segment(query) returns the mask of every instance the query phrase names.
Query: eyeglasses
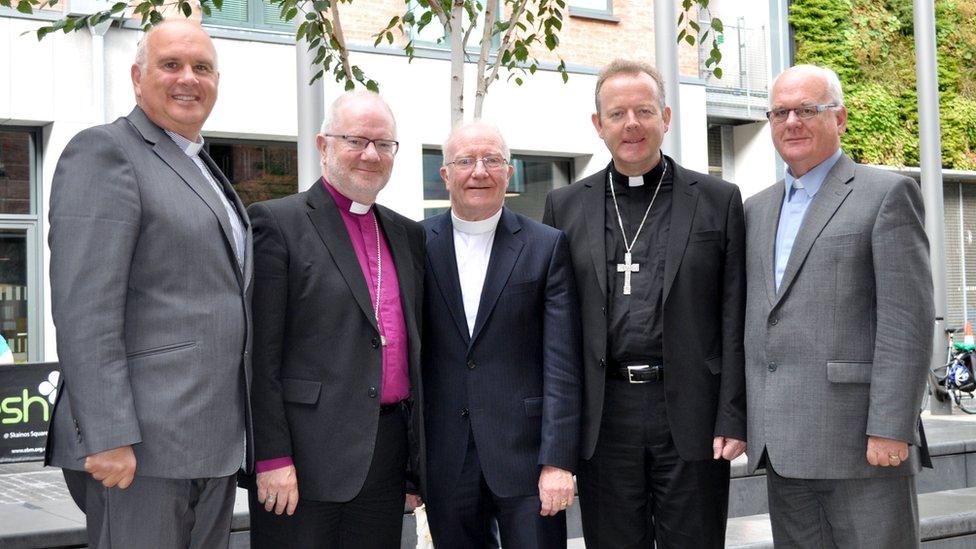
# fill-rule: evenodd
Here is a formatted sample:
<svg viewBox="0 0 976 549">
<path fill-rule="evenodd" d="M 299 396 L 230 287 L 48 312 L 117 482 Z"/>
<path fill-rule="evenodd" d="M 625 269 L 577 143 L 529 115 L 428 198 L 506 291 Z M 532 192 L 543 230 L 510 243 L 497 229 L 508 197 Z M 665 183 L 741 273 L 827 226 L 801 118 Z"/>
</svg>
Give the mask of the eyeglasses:
<svg viewBox="0 0 976 549">
<path fill-rule="evenodd" d="M 768 120 L 773 123 L 781 123 L 787 121 L 791 112 L 795 113 L 797 117 L 802 120 L 810 119 L 822 112 L 828 109 L 838 107 L 834 102 L 829 104 L 804 105 L 794 108 L 779 108 L 768 110 L 765 114 Z"/>
<path fill-rule="evenodd" d="M 399 145 L 397 141 L 386 139 L 370 139 L 360 136 L 341 134 L 324 134 L 325 136 L 339 138 L 351 149 L 355 151 L 362 151 L 366 149 L 371 142 L 377 153 L 391 156 L 396 154 Z"/>
<path fill-rule="evenodd" d="M 454 161 L 445 163 L 445 166 L 452 165 L 461 170 L 470 170 L 474 169 L 478 162 L 481 162 L 486 170 L 492 170 L 502 168 L 508 165 L 507 160 L 498 156 L 488 156 L 479 158 L 471 157 L 466 157 L 456 158 Z"/>
</svg>

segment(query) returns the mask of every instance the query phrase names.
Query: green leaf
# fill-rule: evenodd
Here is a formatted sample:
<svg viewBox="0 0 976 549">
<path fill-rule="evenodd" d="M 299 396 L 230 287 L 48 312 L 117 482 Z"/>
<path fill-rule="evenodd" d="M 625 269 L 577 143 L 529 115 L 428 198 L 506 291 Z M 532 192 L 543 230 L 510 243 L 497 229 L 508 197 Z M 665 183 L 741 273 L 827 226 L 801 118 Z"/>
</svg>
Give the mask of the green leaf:
<svg viewBox="0 0 976 549">
<path fill-rule="evenodd" d="M 345 88 L 344 86 L 345 91 L 352 91 L 355 87 L 353 80 L 347 79 L 346 81 Z"/>
<path fill-rule="evenodd" d="M 686 11 L 690 9 L 692 5 L 692 0 L 682 0 L 682 5 L 681 3 L 682 9 Z"/>
<path fill-rule="evenodd" d="M 396 15 L 391 18 L 389 22 L 386 26 L 386 28 L 390 28 L 394 27 L 399 21 L 400 17 Z"/>
<path fill-rule="evenodd" d="M 679 34 L 678 34 L 677 38 L 677 42 L 679 43 L 684 39 L 687 34 L 687 31 L 683 28 Z"/>
<path fill-rule="evenodd" d="M 691 27 L 696 33 L 701 31 L 700 26 L 697 22 L 690 20 L 688 22 L 689 27 Z"/>
<path fill-rule="evenodd" d="M 724 28 L 723 24 L 721 20 L 717 18 L 713 18 L 711 22 L 711 28 L 720 33 L 724 32 Z"/>
<path fill-rule="evenodd" d="M 221 10 L 222 8 L 223 0 L 213 0 L 213 4 L 214 6 L 217 10 Z"/>
<path fill-rule="evenodd" d="M 713 74 L 716 78 L 721 79 L 723 74 L 723 70 L 719 67 L 717 67 L 713 70 Z"/>
<path fill-rule="evenodd" d="M 325 0 L 317 0 L 313 2 L 313 7 L 315 11 L 320 12 L 324 12 L 329 10 L 331 6 L 329 1 Z"/>
<path fill-rule="evenodd" d="M 188 2 L 183 1 L 179 3 L 179 7 L 185 17 L 190 17 L 192 13 L 192 8 Z"/>
<path fill-rule="evenodd" d="M 305 38 L 307 30 L 308 22 L 302 22 L 298 27 L 296 31 L 296 42 L 300 42 Z"/>
<path fill-rule="evenodd" d="M 202 4 L 201 6 L 201 10 L 204 16 L 210 17 L 212 14 L 211 8 L 207 5 L 206 4 Z"/>
<path fill-rule="evenodd" d="M 324 72 L 323 70 L 320 70 L 317 72 L 313 76 L 309 81 L 308 85 L 311 86 L 314 82 L 322 77 Z"/>
<path fill-rule="evenodd" d="M 158 24 L 164 20 L 163 16 L 159 12 L 154 10 L 149 13 L 150 24 L 154 25 Z"/>
<path fill-rule="evenodd" d="M 295 7 L 290 7 L 284 16 L 284 20 L 289 21 L 293 20 L 297 15 L 299 10 Z"/>
<path fill-rule="evenodd" d="M 689 35 L 685 37 L 685 41 L 690 45 L 694 46 L 695 44 L 695 39 L 693 36 Z"/>
<path fill-rule="evenodd" d="M 432 11 L 425 11 L 421 16 L 419 24 L 421 27 L 425 26 L 430 23 L 434 15 Z"/>
<path fill-rule="evenodd" d="M 51 27 L 42 27 L 37 29 L 36 33 L 39 41 L 43 39 L 50 31 L 51 33 Z"/>
<path fill-rule="evenodd" d="M 309 21 L 314 21 L 318 18 L 318 14 L 316 12 L 312 11 L 313 12 L 307 12 L 305 15 L 305 19 Z"/>
<path fill-rule="evenodd" d="M 519 86 L 523 85 L 523 81 L 520 77 L 516 77 L 515 80 L 516 84 Z"/>
<path fill-rule="evenodd" d="M 125 2 L 117 2 L 111 7 L 111 11 L 112 13 L 116 13 L 123 10 L 127 7 L 127 3 Z"/>
<path fill-rule="evenodd" d="M 685 15 L 685 14 L 683 11 L 681 14 L 680 12 L 677 22 L 677 24 L 680 26 L 684 19 Z"/>
<path fill-rule="evenodd" d="M 357 66 L 353 66 L 352 69 L 354 78 L 358 81 L 363 81 L 364 77 L 363 71 Z"/>
<path fill-rule="evenodd" d="M 18 12 L 26 14 L 30 14 L 34 12 L 31 5 L 27 0 L 20 0 L 16 8 Z"/>
<path fill-rule="evenodd" d="M 550 51 L 555 49 L 558 45 L 558 37 L 554 34 L 547 34 L 545 38 L 545 42 L 546 46 Z"/>
<path fill-rule="evenodd" d="M 375 93 L 379 93 L 379 87 L 376 81 L 375 81 L 371 79 L 366 81 L 366 85 L 365 83 L 367 89 L 374 92 Z"/>
<path fill-rule="evenodd" d="M 389 43 L 391 44 L 394 42 L 394 38 L 392 32 L 387 31 L 389 32 L 386 33 L 386 37 Z"/>
</svg>

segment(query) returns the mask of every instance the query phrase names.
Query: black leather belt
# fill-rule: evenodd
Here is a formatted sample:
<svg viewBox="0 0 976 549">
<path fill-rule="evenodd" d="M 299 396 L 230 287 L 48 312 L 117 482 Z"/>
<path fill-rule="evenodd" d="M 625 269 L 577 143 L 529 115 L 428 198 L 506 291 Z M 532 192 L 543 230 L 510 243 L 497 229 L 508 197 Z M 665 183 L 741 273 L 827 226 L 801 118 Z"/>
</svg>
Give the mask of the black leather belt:
<svg viewBox="0 0 976 549">
<path fill-rule="evenodd" d="M 626 381 L 632 384 L 641 384 L 662 381 L 664 378 L 664 370 L 663 365 L 659 364 L 650 365 L 646 364 L 635 364 L 637 365 L 619 366 L 612 366 L 608 368 L 608 377 L 621 380 Z"/>
<path fill-rule="evenodd" d="M 396 411 L 401 407 L 402 401 L 397 402 L 389 404 L 382 404 L 380 407 L 380 415 L 384 415 L 392 413 Z"/>
</svg>

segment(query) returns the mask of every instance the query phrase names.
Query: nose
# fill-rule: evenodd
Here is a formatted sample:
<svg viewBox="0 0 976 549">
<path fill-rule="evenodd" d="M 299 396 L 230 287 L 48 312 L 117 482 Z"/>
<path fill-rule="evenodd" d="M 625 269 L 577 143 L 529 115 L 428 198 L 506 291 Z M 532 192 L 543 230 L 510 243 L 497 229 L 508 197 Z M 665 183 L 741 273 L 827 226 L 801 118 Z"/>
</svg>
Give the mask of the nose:
<svg viewBox="0 0 976 549">
<path fill-rule="evenodd" d="M 192 65 L 188 64 L 181 69 L 179 74 L 179 78 L 181 82 L 194 83 L 197 81 L 197 77 L 195 73 Z"/>
<path fill-rule="evenodd" d="M 375 143 L 371 142 L 366 145 L 361 154 L 364 159 L 371 160 L 379 160 L 379 154 L 375 147 Z"/>
<path fill-rule="evenodd" d="M 483 177 L 488 175 L 488 171 L 484 164 L 484 159 L 480 158 L 476 160 L 474 168 L 473 167 L 472 175 L 478 177 Z"/>
</svg>

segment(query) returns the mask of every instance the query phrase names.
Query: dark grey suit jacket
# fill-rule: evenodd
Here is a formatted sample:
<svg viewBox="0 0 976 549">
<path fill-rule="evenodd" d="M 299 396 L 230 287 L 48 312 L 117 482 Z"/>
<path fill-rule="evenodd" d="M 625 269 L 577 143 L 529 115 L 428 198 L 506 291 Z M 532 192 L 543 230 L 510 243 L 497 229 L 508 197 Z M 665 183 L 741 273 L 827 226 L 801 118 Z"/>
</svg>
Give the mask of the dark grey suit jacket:
<svg viewBox="0 0 976 549">
<path fill-rule="evenodd" d="M 296 467 L 300 497 L 316 501 L 347 502 L 361 491 L 372 461 L 378 424 L 382 370 L 382 349 L 369 291 L 346 228 L 333 198 L 318 180 L 308 191 L 250 206 L 255 238 L 255 372 L 254 397 L 257 460 L 291 456 Z M 420 311 L 423 287 L 423 232 L 419 224 L 377 204 L 377 219 L 388 242 L 396 269 L 408 341 L 409 376 L 411 385 L 410 446 L 410 469 L 413 481 L 423 485 L 423 409 L 420 370 Z"/>
<path fill-rule="evenodd" d="M 845 155 L 836 162 L 806 212 L 778 290 L 774 279 L 774 248 L 784 190 L 782 180 L 746 201 L 748 295 L 745 340 L 748 406 L 748 455 L 751 470 L 757 468 L 764 449 L 780 476 L 813 479 L 873 477 L 911 474 L 919 469 L 918 428 L 919 408 L 932 349 L 933 295 L 921 196 L 917 184 L 910 178 L 858 165 Z M 899 467 L 874 467 L 865 460 L 868 434 L 912 443 L 909 462 Z"/>
<path fill-rule="evenodd" d="M 129 115 L 110 124 L 87 129 L 72 139 L 59 160 L 52 186 L 50 228 L 52 306 L 62 378 L 48 440 L 48 463 L 82 471 L 85 456 L 124 445 L 133 445 L 139 475 L 172 478 L 200 478 L 233 475 L 244 462 L 250 363 L 251 242 L 247 236 L 243 271 L 237 263 L 227 210 L 192 160 L 137 107 Z M 202 151 L 201 156 L 238 211 L 249 236 L 248 218 L 240 201 L 216 165 Z"/>
</svg>

